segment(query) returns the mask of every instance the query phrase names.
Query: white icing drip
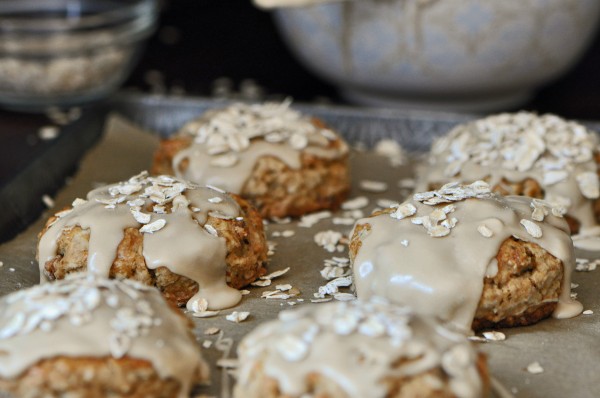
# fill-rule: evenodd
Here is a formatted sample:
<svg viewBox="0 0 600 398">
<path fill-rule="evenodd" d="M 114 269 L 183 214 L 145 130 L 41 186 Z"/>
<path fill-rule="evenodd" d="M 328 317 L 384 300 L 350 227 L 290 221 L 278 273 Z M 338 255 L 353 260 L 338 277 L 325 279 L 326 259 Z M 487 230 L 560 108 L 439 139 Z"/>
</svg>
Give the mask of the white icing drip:
<svg viewBox="0 0 600 398">
<path fill-rule="evenodd" d="M 241 293 L 236 289 L 226 286 L 226 247 L 224 238 L 211 235 L 192 218 L 187 211 L 180 211 L 160 216 L 167 221 L 166 227 L 157 234 L 145 234 L 143 252 L 148 268 L 155 269 L 161 266 L 165 266 L 175 272 L 199 283 L 199 292 L 187 302 L 186 307 L 191 311 L 196 303 L 203 299 L 207 300 L 209 310 L 216 310 L 233 306 L 241 300 Z M 198 242 L 202 242 L 202 250 L 188 250 L 198 246 Z M 175 263 L 177 267 L 171 267 Z"/>
<path fill-rule="evenodd" d="M 40 285 L 5 296 L 0 302 L 0 377 L 9 379 L 17 377 L 24 371 L 41 360 L 62 356 L 69 357 L 118 357 L 126 356 L 149 361 L 161 378 L 173 378 L 181 383 L 179 398 L 186 397 L 199 370 L 207 368 L 189 331 L 186 319 L 172 310 L 156 290 L 131 281 L 116 281 L 79 275 L 49 284 Z M 16 319 L 22 319 L 22 327 L 17 327 Z"/>
<path fill-rule="evenodd" d="M 138 227 L 139 223 L 130 215 L 129 209 L 121 205 L 114 209 L 106 209 L 104 204 L 92 200 L 78 206 L 65 216 L 56 221 L 40 239 L 39 250 L 40 278 L 41 283 L 48 280 L 43 271 L 44 264 L 54 258 L 57 253 L 57 242 L 63 229 L 77 225 L 84 229 L 90 229 L 89 249 L 87 263 L 88 272 L 100 276 L 107 277 L 115 257 L 116 249 L 123 238 L 125 229 L 131 227 Z"/>
<path fill-rule="evenodd" d="M 498 263 L 496 258 L 493 258 L 488 265 L 486 269 L 485 276 L 486 277 L 492 278 L 496 276 L 498 272 Z"/>
<path fill-rule="evenodd" d="M 290 101 L 279 104 L 269 103 L 258 105 L 235 104 L 225 109 L 208 112 L 201 117 L 185 125 L 179 134 L 193 137 L 192 144 L 175 155 L 172 162 L 173 169 L 178 177 L 203 184 L 215 185 L 230 192 L 241 193 L 258 160 L 264 157 L 273 157 L 279 159 L 292 169 L 301 169 L 301 154 L 305 153 L 325 159 L 337 159 L 347 154 L 348 148 L 346 144 L 340 141 L 333 146 L 331 142 L 339 140 L 337 135 L 330 130 L 320 127 L 309 118 L 289 108 Z M 186 168 L 182 171 L 182 161 L 188 162 Z"/>
<path fill-rule="evenodd" d="M 431 319 L 413 315 L 404 307 L 392 306 L 380 299 L 367 301 L 341 302 L 307 307 L 281 313 L 279 321 L 273 321 L 260 326 L 244 338 L 238 349 L 240 360 L 238 384 L 235 396 L 243 396 L 243 388 L 249 383 L 256 365 L 260 363 L 265 373 L 276 380 L 282 393 L 291 396 L 301 396 L 307 392 L 306 377 L 312 373 L 318 373 L 332 380 L 350 397 L 386 397 L 387 386 L 380 381 L 389 378 L 415 375 L 440 367 L 449 375 L 451 389 L 459 397 L 477 397 L 481 395 L 482 386 L 476 367 L 476 354 L 463 335 L 444 328 Z"/>
<path fill-rule="evenodd" d="M 143 254 L 148 268 L 164 266 L 176 274 L 186 276 L 199 284 L 199 292 L 187 302 L 188 307 L 201 298 L 207 299 L 211 310 L 227 308 L 237 304 L 241 299 L 241 293 L 226 285 L 226 246 L 224 238 L 211 235 L 203 228 L 209 215 L 232 219 L 240 215 L 240 209 L 237 203 L 227 195 L 209 188 L 195 186 L 164 176 L 150 178 L 143 174 L 124 182 L 97 189 L 88 194 L 88 201 L 78 205 L 54 222 L 40 239 L 38 250 L 41 281 L 45 281 L 44 264 L 57 255 L 57 242 L 63 230 L 75 226 L 90 230 L 87 264 L 87 272 L 107 278 L 116 255 L 117 248 L 123 237 L 125 228 L 131 227 L 143 229 L 157 224 L 159 229 L 148 228 L 144 236 Z M 152 212 L 147 210 L 156 203 L 161 206 L 172 205 L 169 211 Z M 140 212 L 150 215 L 151 221 L 143 226 L 137 221 Z M 106 208 L 106 202 L 115 202 L 114 208 Z"/>
<path fill-rule="evenodd" d="M 212 156 L 207 153 L 206 145 L 194 143 L 189 147 L 177 153 L 173 159 L 173 168 L 178 177 L 203 184 L 212 185 L 233 193 L 241 193 L 245 183 L 259 158 L 267 156 L 272 156 L 281 160 L 290 168 L 297 170 L 301 165 L 299 152 L 283 144 L 274 144 L 263 141 L 253 141 L 234 166 L 228 167 L 222 167 L 211 165 Z M 182 173 L 180 164 L 184 160 L 189 160 L 188 166 Z"/>
<path fill-rule="evenodd" d="M 596 135 L 578 123 L 566 121 L 554 115 L 539 116 L 525 111 L 513 114 L 502 114 L 488 117 L 454 128 L 448 135 L 437 140 L 433 145 L 428 167 L 421 173 L 418 190 L 426 190 L 429 184 L 444 182 L 450 179 L 467 182 L 488 178 L 491 186 L 501 183 L 503 178 L 512 182 L 520 182 L 527 178 L 531 178 L 537 181 L 545 192 L 545 198 L 552 202 L 560 201 L 568 203 L 568 214 L 580 220 L 583 229 L 596 225 L 591 199 L 598 198 L 598 178 L 596 174 L 597 166 L 593 156 L 598 144 Z"/>
<path fill-rule="evenodd" d="M 581 229 L 579 234 L 572 236 L 573 242 L 575 247 L 580 249 L 594 251 L 600 251 L 600 226 L 596 226 L 589 228 L 585 229 Z"/>
<path fill-rule="evenodd" d="M 417 210 L 413 216 L 398 220 L 387 213 L 357 221 L 357 225 L 371 224 L 371 231 L 362 233 L 361 246 L 353 262 L 354 279 L 358 297 L 364 299 L 380 294 L 395 303 L 413 306 L 417 312 L 440 317 L 469 330 L 483 289 L 484 277 L 494 273 L 493 262 L 503 242 L 512 236 L 538 244 L 563 263 L 564 273 L 558 307 L 554 313 L 555 317 L 573 317 L 581 312 L 581 304 L 570 299 L 570 285 L 571 273 L 575 265 L 574 249 L 564 219 L 551 215 L 546 216 L 544 222 L 535 222 L 543 234 L 536 239 L 520 224 L 520 220 L 531 218 L 531 198 L 513 196 L 505 197 L 487 193 L 476 198 L 471 195 L 452 199 L 455 209 L 450 215 L 457 219 L 456 224 L 443 237 L 433 238 L 426 228 L 438 228 L 426 223 L 415 225 L 414 220 L 430 220 L 437 208 L 421 202 L 430 195 L 416 194 L 419 199 L 410 201 Z M 493 234 L 488 237 L 482 235 L 478 229 L 483 223 Z M 407 236 L 411 237 L 409 246 L 403 246 L 400 241 Z M 452 189 L 461 189 L 449 183 Z"/>
</svg>

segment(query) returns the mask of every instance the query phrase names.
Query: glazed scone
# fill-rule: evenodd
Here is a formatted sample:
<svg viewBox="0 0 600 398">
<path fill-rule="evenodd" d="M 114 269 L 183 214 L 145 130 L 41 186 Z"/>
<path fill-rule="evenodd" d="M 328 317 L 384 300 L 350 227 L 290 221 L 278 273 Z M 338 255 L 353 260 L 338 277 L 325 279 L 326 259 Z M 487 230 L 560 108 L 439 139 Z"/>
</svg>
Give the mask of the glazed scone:
<svg viewBox="0 0 600 398">
<path fill-rule="evenodd" d="M 437 188 L 450 181 L 460 181 L 468 183 L 477 180 L 485 180 L 491 185 L 493 190 L 504 195 L 524 195 L 539 198 L 567 208 L 566 218 L 573 233 L 589 231 L 598 225 L 593 203 L 600 197 L 598 170 L 596 159 L 598 140 L 596 134 L 580 124 L 549 114 L 540 116 L 525 111 L 491 116 L 455 127 L 449 134 L 435 141 L 428 159 L 428 163 L 419 174 L 417 189 L 422 191 Z"/>
<path fill-rule="evenodd" d="M 270 103 L 249 105 L 239 103 L 220 110 L 209 111 L 199 118 L 188 123 L 174 136 L 163 141 L 155 154 L 153 168 L 153 174 L 172 174 L 200 184 L 209 184 L 240 195 L 256 206 L 264 218 L 296 216 L 322 209 L 336 210 L 349 193 L 348 156 L 348 146 L 339 136 L 317 119 L 304 116 L 289 107 L 290 101 L 280 103 Z"/>
<path fill-rule="evenodd" d="M 567 224 L 562 216 L 564 209 L 558 209 L 541 200 L 518 196 L 503 196 L 491 192 L 488 183 L 478 181 L 468 186 L 450 182 L 439 190 L 415 194 L 411 200 L 357 221 L 350 239 L 350 254 L 357 296 L 365 299 L 377 294 L 387 298 L 393 303 L 411 306 L 418 312 L 452 322 L 458 327 L 477 330 L 489 327 L 527 325 L 553 314 L 560 318 L 576 316 L 582 311 L 582 305 L 570 298 L 570 279 L 575 261 L 574 250 Z"/>
<path fill-rule="evenodd" d="M 309 396 L 323 398 L 360 398 L 453 397 L 470 398 L 486 396 L 489 377 L 484 356 L 477 354 L 464 335 L 448 329 L 431 317 L 416 316 L 405 307 L 391 305 L 380 298 L 367 301 L 339 302 L 307 306 L 279 313 L 279 319 L 259 326 L 242 340 L 238 349 L 239 362 L 237 383 L 234 389 L 234 398 L 297 398 Z"/>
<path fill-rule="evenodd" d="M 123 281 L 95 278 L 80 274 L 57 282 L 39 285 L 10 294 L 0 299 L 0 395 L 10 397 L 70 397 L 75 398 L 126 397 L 133 398 L 162 397 L 188 397 L 194 384 L 207 381 L 208 367 L 192 334 L 189 320 L 164 300 L 156 289 L 128 280 Z"/>
<path fill-rule="evenodd" d="M 71 273 L 86 271 L 102 277 L 133 279 L 158 288 L 168 301 L 195 311 L 223 309 L 237 304 L 241 298 L 239 288 L 254 281 L 266 272 L 267 246 L 262 220 L 257 211 L 242 198 L 207 187 L 202 187 L 168 176 L 148 177 L 145 172 L 126 181 L 93 190 L 87 196 L 87 200 L 76 199 L 72 208 L 58 213 L 48 221 L 44 230 L 40 233 L 37 253 L 42 281 L 60 279 Z"/>
</svg>

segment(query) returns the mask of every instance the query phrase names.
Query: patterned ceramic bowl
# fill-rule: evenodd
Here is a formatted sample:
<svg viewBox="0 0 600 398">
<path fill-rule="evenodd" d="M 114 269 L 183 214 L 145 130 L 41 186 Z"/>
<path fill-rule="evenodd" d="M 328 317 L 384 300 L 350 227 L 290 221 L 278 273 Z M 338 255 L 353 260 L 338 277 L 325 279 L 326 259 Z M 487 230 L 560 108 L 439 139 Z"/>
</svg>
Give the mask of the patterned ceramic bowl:
<svg viewBox="0 0 600 398">
<path fill-rule="evenodd" d="M 298 8 L 282 8 L 275 11 L 275 19 L 284 38 L 301 61 L 317 74 L 339 86 L 345 97 L 358 103 L 374 105 L 405 105 L 434 109 L 484 111 L 495 110 L 517 105 L 527 99 L 537 87 L 559 76 L 575 63 L 592 39 L 600 16 L 600 0 L 360 0 L 324 4 Z"/>
</svg>

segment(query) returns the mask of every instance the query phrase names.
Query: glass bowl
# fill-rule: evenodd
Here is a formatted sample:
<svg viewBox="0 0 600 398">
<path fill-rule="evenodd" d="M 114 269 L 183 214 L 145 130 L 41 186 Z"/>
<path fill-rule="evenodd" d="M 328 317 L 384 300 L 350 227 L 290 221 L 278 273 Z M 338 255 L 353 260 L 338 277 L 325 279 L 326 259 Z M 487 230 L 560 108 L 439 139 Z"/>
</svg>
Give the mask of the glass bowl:
<svg viewBox="0 0 600 398">
<path fill-rule="evenodd" d="M 140 54 L 143 42 L 155 30 L 158 12 L 157 0 L 0 0 L 0 106 L 33 111 L 43 111 L 50 107 L 61 107 L 77 105 L 106 97 L 117 89 L 128 76 Z"/>
</svg>

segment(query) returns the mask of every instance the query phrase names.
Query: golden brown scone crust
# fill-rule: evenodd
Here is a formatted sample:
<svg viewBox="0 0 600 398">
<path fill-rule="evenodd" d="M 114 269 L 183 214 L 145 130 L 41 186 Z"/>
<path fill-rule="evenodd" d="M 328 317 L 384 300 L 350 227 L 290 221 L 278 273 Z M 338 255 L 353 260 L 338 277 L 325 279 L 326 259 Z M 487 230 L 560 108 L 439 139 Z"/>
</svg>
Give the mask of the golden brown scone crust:
<svg viewBox="0 0 600 398">
<path fill-rule="evenodd" d="M 283 217 L 289 216 L 296 217 L 319 210 L 336 210 L 346 198 L 350 189 L 350 184 L 348 166 L 348 154 L 337 159 L 327 160 L 302 151 L 301 156 L 301 167 L 297 170 L 291 169 L 282 161 L 274 157 L 268 156 L 263 157 L 258 160 L 249 178 L 246 182 L 240 194 L 258 208 L 261 215 L 266 218 Z M 177 153 L 191 145 L 192 139 L 188 136 L 176 136 L 162 141 L 154 156 L 154 162 L 151 170 L 153 174 L 175 174 L 172 165 L 172 160 Z M 339 148 L 344 144 L 340 139 L 330 142 L 330 148 Z M 321 127 L 324 125 L 318 119 L 313 119 L 313 123 Z M 188 165 L 184 162 L 180 165 L 185 169 Z"/>
<path fill-rule="evenodd" d="M 173 379 L 162 379 L 148 361 L 126 357 L 116 359 L 111 357 L 101 358 L 81 358 L 57 357 L 43 360 L 29 368 L 17 378 L 8 380 L 0 379 L 0 393 L 1 397 L 30 398 L 62 397 L 77 398 L 95 398 L 116 397 L 139 398 L 160 397 L 171 398 L 177 395 L 181 387 L 178 381 Z"/>
<path fill-rule="evenodd" d="M 236 195 L 232 195 L 242 209 L 243 220 L 226 220 L 209 216 L 207 223 L 211 224 L 226 241 L 227 251 L 227 282 L 230 286 L 238 289 L 252 282 L 266 273 L 266 267 L 268 247 L 266 242 L 262 220 L 257 211 L 247 201 Z M 109 278 L 132 279 L 148 285 L 156 286 L 168 301 L 181 306 L 185 304 L 198 290 L 197 283 L 185 277 L 173 273 L 166 267 L 160 267 L 154 270 L 147 267 L 142 253 L 143 247 L 143 237 L 137 228 L 127 228 L 124 232 L 124 236 L 117 249 L 117 254 L 109 273 Z M 86 271 L 87 265 L 88 246 L 90 231 L 78 226 L 63 230 L 57 242 L 57 255 L 44 265 L 44 273 L 51 280 L 62 279 L 70 273 Z M 46 231 L 54 219 L 50 218 L 40 236 Z"/>
<path fill-rule="evenodd" d="M 472 325 L 474 331 L 497 327 L 509 327 L 530 325 L 550 316 L 556 307 L 561 290 L 564 270 L 562 262 L 535 243 L 521 241 L 511 237 L 503 242 L 497 254 L 498 272 L 493 278 L 484 278 L 484 284 L 482 293 Z M 349 256 L 353 262 L 362 244 L 360 237 L 363 231 L 368 232 L 372 227 L 369 223 L 357 225 L 349 244 Z M 390 212 L 385 210 L 374 213 L 373 216 Z"/>
<path fill-rule="evenodd" d="M 512 182 L 504 178 L 503 178 L 501 182 L 497 184 L 492 188 L 492 192 L 498 193 L 502 195 L 514 195 L 525 196 L 533 198 L 543 199 L 544 195 L 544 191 L 540 185 L 536 180 L 531 178 L 527 178 L 521 181 L 517 182 Z"/>
<path fill-rule="evenodd" d="M 494 192 L 503 195 L 514 195 L 525 196 L 533 198 L 543 199 L 545 195 L 544 191 L 539 183 L 534 179 L 528 178 L 519 182 L 511 182 L 505 179 L 491 189 Z M 571 234 L 578 234 L 580 227 L 580 221 L 567 214 L 563 216 L 568 223 Z"/>
<path fill-rule="evenodd" d="M 551 315 L 556 307 L 561 290 L 563 275 L 563 266 L 562 262 L 535 243 L 521 241 L 511 237 L 503 242 L 497 255 L 498 267 L 498 273 L 492 278 L 485 278 L 483 290 L 472 326 L 475 331 L 487 328 L 522 326 L 533 324 Z"/>
<path fill-rule="evenodd" d="M 545 194 L 543 189 L 536 179 L 528 178 L 521 181 L 513 182 L 503 178 L 501 182 L 492 187 L 491 191 L 505 196 L 510 195 L 525 196 L 533 198 L 542 199 L 544 198 Z M 577 234 L 580 228 L 581 222 L 575 218 L 567 214 L 564 217 L 568 224 L 572 235 Z M 600 198 L 594 202 L 595 210 L 596 220 L 600 221 Z M 433 189 L 439 189 L 443 184 L 433 184 L 428 188 Z M 483 180 L 485 181 L 489 181 L 489 176 Z"/>
<path fill-rule="evenodd" d="M 387 386 L 387 393 L 384 398 L 456 398 L 449 387 L 449 376 L 441 369 L 437 368 L 411 377 L 404 377 L 388 378 L 383 381 Z M 253 382 L 242 387 L 238 386 L 234 389 L 234 398 L 299 398 L 292 395 L 282 393 L 276 380 L 265 374 L 259 363 L 253 370 L 250 378 Z M 307 394 L 320 398 L 347 398 L 348 396 L 338 383 L 326 375 L 311 372 L 306 381 Z M 479 354 L 477 364 L 478 371 L 483 385 L 482 391 L 484 391 L 483 397 L 487 396 L 489 389 L 489 375 L 486 360 L 484 354 Z M 433 377 L 441 382 L 441 388 L 433 388 L 427 380 Z"/>
</svg>

